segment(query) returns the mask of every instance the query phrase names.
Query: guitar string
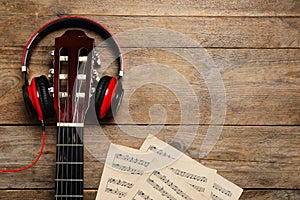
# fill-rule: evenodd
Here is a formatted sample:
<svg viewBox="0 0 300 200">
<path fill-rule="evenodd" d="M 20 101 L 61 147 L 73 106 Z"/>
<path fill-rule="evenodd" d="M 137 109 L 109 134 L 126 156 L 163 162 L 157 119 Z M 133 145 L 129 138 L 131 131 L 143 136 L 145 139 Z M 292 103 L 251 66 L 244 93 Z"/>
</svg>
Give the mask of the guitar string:
<svg viewBox="0 0 300 200">
<path fill-rule="evenodd" d="M 63 185 L 61 181 L 59 179 L 60 177 L 58 176 L 63 176 L 64 168 L 64 166 L 60 166 L 61 164 L 59 163 L 63 161 L 64 148 L 63 143 L 64 145 L 64 131 L 63 127 L 58 126 L 58 135 L 57 135 L 59 142 L 59 144 L 62 144 L 62 146 L 58 146 L 57 151 L 58 151 L 57 154 L 58 157 L 57 160 L 58 163 L 56 163 L 57 167 L 57 175 L 56 180 L 57 188 L 56 195 L 61 195 L 61 194 L 63 190 Z M 62 105 L 60 103 L 60 100 L 62 99 L 58 98 L 58 105 Z M 59 121 L 62 121 L 61 116 L 59 113 Z M 64 113 L 65 115 L 65 110 L 66 106 L 64 109 Z M 60 197 L 56 197 L 56 199 L 58 198 Z M 64 116 L 63 117 L 64 119 Z"/>
<path fill-rule="evenodd" d="M 76 135 L 76 132 L 71 131 L 71 138 L 69 133 L 69 129 L 68 127 L 66 131 L 64 127 L 60 127 L 59 128 L 59 133 L 61 129 L 62 128 L 63 129 L 62 134 L 63 144 L 63 149 L 61 154 L 60 149 L 60 147 L 58 147 L 58 159 L 63 161 L 70 155 L 69 148 L 66 151 L 66 147 L 65 144 L 69 142 L 68 139 L 74 143 L 73 139 L 75 139 L 75 144 L 81 140 L 83 144 L 83 134 L 82 136 Z M 58 177 L 61 167 L 61 174 L 66 176 L 68 179 L 69 171 L 69 167 L 68 163 L 67 164 L 61 164 L 64 166 L 60 166 L 60 164 L 58 164 L 57 171 L 57 181 L 59 177 Z M 78 123 L 79 119 L 78 121 L 79 116 L 78 109 L 79 95 L 77 98 L 75 92 L 75 98 L 76 98 L 74 111 L 73 116 L 73 122 L 75 118 Z M 65 106 L 64 108 L 64 112 L 63 116 L 64 120 L 66 120 L 66 116 L 69 112 L 69 106 Z M 66 194 L 65 198 L 67 199 L 68 191 L 68 181 L 65 181 L 65 186 Z M 78 177 L 78 171 L 82 171 L 83 170 L 83 166 L 81 166 L 82 170 L 78 170 L 77 164 L 76 163 L 75 169 L 75 173 Z M 79 93 L 82 87 L 83 80 L 81 80 L 78 89 Z M 78 150 L 77 152 L 78 147 L 77 146 L 75 152 L 75 156 L 78 160 Z M 68 100 L 69 101 L 70 101 L 70 97 L 66 97 L 64 105 L 66 105 Z M 60 187 L 62 193 L 64 188 L 62 183 L 61 182 Z M 70 171 L 71 175 L 71 183 L 73 182 L 72 177 L 73 179 L 72 172 L 73 170 Z M 85 73 L 86 69 L 86 64 L 84 64 L 83 70 Z M 82 190 L 79 188 L 77 183 L 76 185 L 77 187 L 74 188 Z M 60 135 L 58 137 L 58 141 L 61 140 Z M 72 161 L 72 157 L 73 155 L 71 151 L 71 153 L 71 163 Z M 79 175 L 82 176 L 82 180 L 83 178 L 83 172 Z M 75 133 L 75 137 L 74 138 L 73 133 Z M 58 191 L 57 189 L 56 194 L 57 196 Z M 71 184 L 72 187 L 75 184 Z M 72 151 L 73 149 L 73 145 L 72 145 Z M 83 156 L 82 154 L 82 158 L 83 160 Z M 59 117 L 60 119 L 60 114 Z M 79 130 L 78 133 L 80 132 Z M 63 173 L 65 172 L 66 174 Z M 57 183 L 58 185 L 58 180 Z"/>
<path fill-rule="evenodd" d="M 71 129 L 73 128 L 69 127 L 64 127 L 64 128 L 66 131 L 66 143 L 67 145 L 65 146 L 66 154 L 66 175 L 65 179 L 66 178 L 65 182 L 66 186 L 65 191 L 66 189 L 66 199 L 69 199 L 67 198 L 70 193 L 71 195 L 70 190 L 70 186 L 69 177 L 70 171 L 72 168 L 73 167 L 71 162 L 73 161 L 70 161 L 70 147 L 68 146 L 70 143 L 70 137 Z M 67 112 L 69 115 L 69 105 L 67 109 L 68 110 Z M 68 102 L 70 102 L 69 100 Z"/>
<path fill-rule="evenodd" d="M 59 133 L 58 136 L 58 143 L 61 144 L 61 136 L 63 141 L 62 143 L 62 147 L 60 146 L 57 148 L 58 152 L 58 162 L 63 161 L 66 159 L 66 164 L 59 163 L 57 166 L 57 187 L 58 189 L 59 178 L 60 168 L 61 170 L 61 175 L 66 177 L 67 178 L 65 179 L 69 179 L 69 173 L 70 171 L 71 179 L 71 185 L 70 189 L 71 191 L 74 184 L 73 185 L 73 175 L 72 173 L 73 165 L 71 170 L 69 166 L 68 162 L 70 158 L 71 157 L 71 162 L 73 161 L 74 141 L 75 139 L 75 143 L 76 145 L 79 141 L 80 135 L 76 135 L 76 127 L 74 133 L 72 126 L 71 129 L 72 129 L 69 133 L 69 127 L 65 128 L 65 127 L 58 127 L 60 134 L 62 128 L 62 137 Z M 79 114 L 78 116 L 78 109 L 79 97 L 76 96 L 76 91 L 75 93 L 75 106 L 72 106 L 72 110 L 74 107 L 73 114 L 73 123 L 75 119 L 78 123 Z M 70 96 L 69 96 L 65 98 L 64 107 L 64 112 L 63 117 L 65 122 L 66 118 L 66 117 L 69 112 L 69 105 L 67 104 L 68 100 L 70 103 Z M 67 180 L 65 183 L 66 196 L 65 197 L 67 200 L 68 191 L 69 187 L 69 180 Z M 82 85 L 83 81 L 81 79 L 78 89 L 79 93 L 80 92 Z M 64 192 L 63 189 L 63 184 L 64 183 L 60 182 L 60 192 Z M 76 163 L 75 170 L 75 175 L 79 176 L 78 172 L 78 168 Z M 76 147 L 75 154 L 76 159 L 78 159 L 78 153 L 77 151 L 78 147 Z M 68 148 L 71 148 L 64 145 L 69 144 L 69 143 L 73 144 L 71 145 L 72 151 Z M 87 70 L 86 69 L 86 65 L 83 66 L 84 70 L 83 71 Z M 63 148 L 62 152 L 60 152 L 60 148 Z M 79 175 L 83 176 L 83 172 Z M 57 195 L 58 194 L 58 190 L 57 189 L 56 194 Z M 73 88 L 77 88 L 77 85 L 73 85 L 76 86 Z M 59 166 L 62 164 L 64 166 Z M 74 136 L 73 134 L 75 134 L 75 138 Z M 77 82 L 73 83 L 76 84 Z M 78 68 L 81 69 L 81 67 Z M 57 103 L 59 103 L 60 106 L 60 102 Z M 61 119 L 58 120 L 61 121 Z M 59 117 L 60 119 L 60 114 Z M 80 130 L 78 133 L 79 134 Z M 82 169 L 83 171 L 83 166 Z M 79 187 L 74 187 L 77 188 Z M 60 97 L 59 100 L 60 101 Z"/>
<path fill-rule="evenodd" d="M 65 128 L 60 126 L 58 128 L 58 136 L 59 144 L 62 144 L 57 147 L 58 152 L 57 153 L 58 157 L 57 172 L 57 188 L 56 195 L 61 195 L 62 192 L 64 192 L 64 186 L 63 182 L 59 179 L 60 177 L 58 176 L 65 176 L 65 168 L 68 169 L 64 166 L 65 165 L 59 162 L 63 162 L 65 158 L 65 137 L 66 139 L 65 132 Z M 66 113 L 67 106 L 64 107 L 63 117 L 62 118 L 64 119 L 61 119 L 61 115 L 59 113 L 59 121 L 65 120 L 67 111 Z M 67 99 L 64 99 L 64 104 L 62 105 L 66 105 Z M 60 102 L 60 98 L 58 98 L 58 104 L 61 105 Z M 58 192 L 60 189 L 60 194 L 58 194 Z M 57 196 L 56 199 L 58 198 Z"/>
<path fill-rule="evenodd" d="M 84 128 L 83 127 L 81 128 L 80 126 L 79 131 L 80 129 L 79 133 L 80 133 L 77 138 L 78 143 L 80 141 L 83 145 L 84 140 L 83 131 Z M 81 65 L 79 68 L 80 73 L 82 74 L 86 74 L 86 64 L 87 63 L 83 62 L 80 64 L 84 66 L 82 67 Z M 84 162 L 83 146 L 81 147 L 79 147 L 81 151 L 81 159 L 80 161 Z M 80 167 L 81 167 L 80 173 L 80 179 L 81 177 L 83 181 L 83 172 L 84 168 L 82 164 Z M 83 78 L 80 82 L 79 86 L 78 91 L 81 92 L 82 86 L 84 81 Z M 75 109 L 77 113 L 77 120 L 78 122 L 79 115 L 78 110 L 76 107 Z M 85 113 L 82 113 L 82 119 L 79 120 L 83 122 Z M 79 101 L 80 101 L 79 97 L 78 97 L 76 106 L 78 106 Z M 83 183 L 79 182 L 79 185 L 83 187 Z M 78 153 L 78 151 L 77 153 L 78 148 L 76 148 L 76 158 Z M 81 189 L 80 187 L 80 191 L 83 192 L 83 188 Z M 84 100 L 83 102 L 85 103 L 86 101 Z M 88 90 L 88 94 L 89 96 L 89 92 Z M 82 106 L 85 107 L 85 106 L 86 105 Z M 87 81 L 86 79 L 85 81 Z M 86 96 L 85 98 L 87 98 Z M 87 76 L 86 77 L 87 79 Z M 90 83 L 90 80 L 89 81 Z M 86 94 L 86 91 L 85 92 Z"/>
<path fill-rule="evenodd" d="M 62 165 L 61 168 L 61 173 L 62 179 L 68 178 L 69 165 L 68 164 L 68 157 L 67 146 L 66 146 L 68 138 L 68 127 L 63 127 L 65 126 L 61 127 L 63 131 L 62 132 L 62 136 L 63 140 L 62 147 L 61 160 L 63 163 L 59 164 L 59 166 Z M 70 102 L 69 98 L 69 94 L 65 99 L 64 97 L 64 105 L 63 122 L 66 122 L 68 114 L 69 109 L 68 102 Z M 63 194 L 67 195 L 68 194 L 67 187 L 68 189 L 67 181 L 60 180 L 61 188 L 61 194 Z M 67 84 L 66 88 L 68 88 L 68 81 L 65 83 Z M 67 199 L 67 196 L 64 197 Z M 64 163 L 65 161 L 67 163 Z M 62 196 L 61 199 L 63 198 Z"/>
<path fill-rule="evenodd" d="M 67 148 L 67 152 L 68 160 L 69 161 L 73 162 L 74 146 L 74 141 L 76 145 L 80 141 L 78 140 L 80 132 L 79 127 L 77 132 L 77 127 L 72 127 L 68 128 L 67 129 L 67 144 L 71 144 L 71 147 L 65 147 Z M 82 85 L 82 80 L 79 85 L 80 85 L 78 89 L 77 90 L 78 80 L 80 79 L 76 78 L 74 83 L 72 83 L 75 90 L 75 91 L 72 96 L 68 96 L 68 101 L 70 102 L 71 100 L 72 104 L 72 108 L 71 106 L 72 111 L 72 115 L 73 119 L 72 118 L 73 123 L 79 121 L 78 119 L 79 115 L 78 111 L 79 97 L 76 96 L 78 91 L 79 93 Z M 74 188 L 73 179 L 73 173 L 74 167 L 72 162 L 69 169 L 69 165 L 66 172 L 68 181 L 66 181 L 66 195 L 68 195 L 68 189 L 70 190 L 70 194 L 73 194 L 73 186 L 77 195 L 80 189 L 81 191 L 81 188 L 79 188 L 80 182 L 75 182 L 76 184 Z M 75 176 L 81 178 L 80 174 L 83 169 L 82 170 L 78 170 L 78 165 L 80 164 L 75 164 Z M 79 158 L 78 155 L 78 148 L 80 148 L 76 146 L 75 149 L 75 157 L 77 163 Z M 72 101 L 71 97 L 75 97 L 75 106 Z M 67 109 L 67 113 L 69 113 L 69 105 Z M 80 72 L 80 70 L 78 70 L 77 73 L 77 78 L 78 76 L 78 71 Z M 79 68 L 77 65 L 77 69 L 79 69 L 80 69 L 80 65 Z M 70 177 L 69 175 L 70 172 Z"/>
<path fill-rule="evenodd" d="M 74 119 L 73 117 L 73 122 L 78 122 L 84 120 L 84 118 L 82 114 L 82 119 L 79 119 L 80 116 L 79 115 L 78 108 L 80 100 L 80 99 L 79 95 L 77 98 L 75 91 L 75 104 L 73 113 Z M 80 140 L 83 145 L 83 128 L 79 127 L 76 127 L 75 130 L 78 129 L 78 131 L 73 132 L 76 134 L 71 138 L 74 139 L 76 144 L 79 144 Z M 80 170 L 79 171 L 77 163 L 75 167 L 75 172 L 76 176 L 83 180 L 83 169 L 84 171 L 83 165 L 79 165 L 80 166 Z M 84 159 L 83 151 L 83 147 L 79 146 L 76 146 L 75 149 L 75 155 L 76 159 L 79 159 L 79 155 L 78 157 L 79 152 L 78 152 L 79 150 L 81 155 L 80 159 Z M 87 63 L 83 62 L 80 64 L 78 60 L 78 65 L 82 65 L 77 68 L 79 69 L 77 74 L 82 74 L 86 72 L 86 64 Z M 80 93 L 81 91 L 83 80 L 77 79 L 76 86 L 73 88 L 78 88 L 77 91 L 78 92 Z M 76 187 L 81 193 L 82 189 L 78 186 L 83 186 L 83 182 L 82 184 L 79 180 L 77 183 L 76 181 Z M 80 162 L 83 162 L 83 160 L 80 160 Z M 79 52 L 79 54 L 81 50 L 80 48 Z M 84 101 L 83 101 L 84 103 L 86 102 Z M 77 132 L 78 134 L 75 133 Z M 83 64 L 83 68 L 82 66 Z M 79 81 L 79 85 L 78 83 Z"/>
<path fill-rule="evenodd" d="M 78 122 L 78 103 L 77 92 L 80 92 L 77 88 L 78 81 L 77 81 L 73 84 L 75 84 L 74 89 L 75 87 L 75 104 L 73 108 L 74 110 L 73 117 L 73 122 Z M 74 140 L 76 144 L 78 143 L 77 140 L 79 132 L 79 127 L 75 127 L 75 135 L 72 135 L 72 140 Z M 75 176 L 81 178 L 79 174 L 78 173 L 78 166 L 76 163 L 75 168 Z M 78 185 L 79 183 L 77 182 L 75 186 L 73 185 L 75 190 L 77 195 L 79 191 Z M 76 161 L 78 161 L 78 155 L 77 151 L 78 147 L 75 148 L 75 153 Z M 77 77 L 78 75 L 79 71 L 79 69 L 77 72 Z M 77 70 L 78 69 L 80 66 L 77 66 Z M 77 78 L 76 80 L 78 80 Z"/>
<path fill-rule="evenodd" d="M 56 192 L 55 190 L 55 199 L 57 199 L 58 191 L 58 181 L 57 181 L 59 170 L 59 165 L 58 167 L 57 163 L 59 160 L 59 154 L 60 156 L 59 151 L 59 146 L 57 146 L 56 149 L 57 153 L 56 151 L 56 175 L 55 188 Z M 60 144 L 60 140 L 58 132 L 57 135 L 57 143 Z M 59 101 L 59 97 L 58 100 Z M 59 102 L 57 103 L 59 104 Z"/>
<path fill-rule="evenodd" d="M 78 122 L 78 99 L 76 95 L 77 95 L 77 92 L 80 92 L 77 87 L 78 82 L 78 78 L 77 81 L 73 84 L 76 84 L 74 88 L 75 88 L 75 101 L 74 110 L 73 117 L 74 115 L 73 122 Z M 77 135 L 76 133 L 74 137 L 73 135 L 73 138 L 77 144 L 77 138 L 79 133 L 80 132 L 76 130 L 77 128 L 79 130 L 79 127 L 77 127 L 74 129 L 77 131 Z M 75 173 L 77 178 L 79 176 L 81 179 L 80 175 L 78 173 L 79 169 L 78 171 L 78 166 L 76 163 L 75 169 Z M 78 155 L 77 148 L 79 147 L 75 148 L 75 153 L 76 161 L 78 161 Z M 76 187 L 74 187 L 77 193 L 79 192 L 78 189 L 79 189 L 78 184 L 77 182 L 75 186 Z M 80 67 L 81 66 L 77 66 L 77 69 L 80 69 Z M 79 70 L 77 71 L 77 75 L 78 77 Z M 79 60 L 77 64 L 78 65 L 79 65 Z"/>
<path fill-rule="evenodd" d="M 65 165 L 64 175 L 63 179 L 67 179 L 66 180 L 62 182 L 65 182 L 65 186 L 64 190 L 66 191 L 63 191 L 66 196 L 65 195 L 65 199 L 68 199 L 68 194 L 69 194 L 68 190 L 69 180 L 68 182 L 69 175 L 68 177 L 70 168 L 72 165 L 69 166 L 69 146 L 66 145 L 70 143 L 68 141 L 70 136 L 69 135 L 69 129 L 71 128 L 63 126 L 64 142 L 64 147 L 63 145 L 64 153 L 64 157 L 63 162 L 67 162 L 62 164 L 63 166 Z M 70 99 L 70 95 L 68 95 L 65 99 L 65 104 L 64 102 L 65 107 L 64 114 L 64 118 L 63 122 L 67 122 L 69 113 L 69 103 L 72 102 L 72 99 Z M 67 86 L 66 87 L 69 92 L 68 88 L 70 84 L 68 78 L 66 82 Z M 69 71 L 69 61 L 68 64 L 68 68 L 67 68 Z M 67 51 L 68 53 L 68 58 L 69 56 L 69 51 Z"/>
<path fill-rule="evenodd" d="M 60 146 L 57 146 L 56 149 L 57 149 L 56 162 L 56 184 L 55 199 L 59 198 L 57 197 L 59 188 L 58 179 L 58 178 L 60 167 L 57 162 L 59 162 L 60 158 Z M 60 127 L 56 128 L 58 129 L 57 138 L 57 143 L 60 144 L 61 144 L 60 131 Z M 60 98 L 58 98 L 58 105 L 60 105 Z M 60 122 L 60 116 L 59 114 L 59 119 L 58 119 Z"/>
<path fill-rule="evenodd" d="M 70 136 L 69 134 L 71 146 L 67 148 L 71 148 L 71 162 L 75 162 L 74 159 L 73 155 L 74 153 L 73 154 L 74 150 L 74 140 L 73 142 L 74 138 L 74 134 L 73 136 L 74 132 L 72 131 L 74 131 L 72 126 L 69 128 L 71 132 Z M 74 176 L 76 176 L 76 172 L 73 176 L 73 168 L 74 170 L 73 164 L 72 167 L 70 170 L 70 178 L 71 176 L 70 182 L 71 180 L 70 184 L 71 182 L 70 190 L 70 194 L 73 194 L 74 190 L 72 189 L 74 188 L 73 177 Z M 73 116 L 74 118 L 74 113 Z M 76 155 L 75 158 L 76 160 Z"/>
<path fill-rule="evenodd" d="M 65 144 L 67 144 L 66 141 L 68 138 L 68 133 L 69 132 L 65 130 L 69 128 L 63 127 L 62 126 L 63 132 L 63 150 L 62 155 L 63 153 L 62 160 L 63 162 L 67 162 L 66 164 L 62 164 L 62 173 L 67 179 L 68 169 L 68 160 L 66 159 L 67 157 L 66 147 Z M 67 103 L 69 101 L 68 96 L 65 100 L 64 105 L 65 105 L 64 110 L 64 117 L 63 121 L 65 122 L 67 117 L 66 117 L 68 113 L 68 107 L 69 107 Z M 66 195 L 68 194 L 67 187 L 67 181 L 65 181 L 65 189 L 63 186 L 63 181 L 61 181 L 62 189 L 61 189 L 62 191 L 61 192 L 66 194 Z M 65 198 L 67 199 L 67 195 Z M 65 191 L 62 190 L 66 189 L 65 190 Z M 63 176 L 62 178 L 64 178 Z"/>
</svg>

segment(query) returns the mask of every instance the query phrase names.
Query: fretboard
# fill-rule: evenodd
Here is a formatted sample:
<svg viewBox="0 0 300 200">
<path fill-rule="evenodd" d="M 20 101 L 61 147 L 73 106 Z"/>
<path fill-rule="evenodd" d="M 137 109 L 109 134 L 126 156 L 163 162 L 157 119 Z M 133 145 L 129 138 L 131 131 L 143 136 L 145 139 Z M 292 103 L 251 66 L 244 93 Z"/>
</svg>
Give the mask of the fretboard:
<svg viewBox="0 0 300 200">
<path fill-rule="evenodd" d="M 55 190 L 55 199 L 59 200 L 62 199 L 67 200 L 65 199 L 75 200 L 73 199 L 83 200 L 83 165 L 84 161 L 83 154 L 83 127 L 57 127 L 57 136 L 56 159 L 56 167 Z"/>
</svg>

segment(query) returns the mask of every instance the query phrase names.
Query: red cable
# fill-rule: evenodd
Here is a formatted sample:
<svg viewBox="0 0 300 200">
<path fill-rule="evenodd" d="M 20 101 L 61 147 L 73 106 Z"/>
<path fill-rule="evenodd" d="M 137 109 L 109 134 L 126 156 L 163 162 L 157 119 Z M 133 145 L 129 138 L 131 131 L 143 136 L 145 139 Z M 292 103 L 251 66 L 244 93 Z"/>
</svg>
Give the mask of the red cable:
<svg viewBox="0 0 300 200">
<path fill-rule="evenodd" d="M 39 160 L 42 154 L 44 147 L 45 143 L 46 131 L 42 131 L 42 142 L 40 150 L 38 155 L 34 161 L 29 165 L 25 167 L 14 169 L 10 169 L 0 168 L 0 172 L 13 173 L 23 171 L 28 169 L 34 166 Z"/>
</svg>

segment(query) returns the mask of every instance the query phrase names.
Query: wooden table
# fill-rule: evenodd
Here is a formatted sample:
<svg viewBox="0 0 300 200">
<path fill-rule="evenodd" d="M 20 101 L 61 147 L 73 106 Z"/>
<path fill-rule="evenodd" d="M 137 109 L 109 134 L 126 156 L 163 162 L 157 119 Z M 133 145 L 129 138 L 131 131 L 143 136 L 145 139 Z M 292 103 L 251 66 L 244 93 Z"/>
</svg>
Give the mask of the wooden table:
<svg viewBox="0 0 300 200">
<path fill-rule="evenodd" d="M 245 189 L 241 199 L 260 199 L 293 200 L 300 199 L 300 73 L 300 0 L 274 1 L 245 1 L 220 0 L 174 1 L 142 0 L 134 2 L 129 0 L 117 1 L 113 0 L 57 1 L 31 1 L 1 0 L 0 5 L 1 48 L 0 61 L 0 167 L 19 167 L 30 163 L 35 157 L 40 147 L 41 136 L 39 122 L 26 114 L 21 91 L 23 80 L 20 70 L 21 55 L 24 47 L 33 32 L 45 23 L 59 16 L 70 15 L 79 15 L 88 17 L 102 23 L 115 33 L 125 54 L 125 70 L 128 75 L 124 80 L 125 95 L 123 104 L 115 122 L 111 120 L 104 123 L 101 127 L 94 123 L 87 125 L 85 132 L 85 199 L 94 199 L 98 188 L 108 146 L 110 142 L 138 148 L 147 134 L 155 127 L 161 128 L 155 134 L 161 139 L 169 143 L 181 127 L 195 127 L 196 132 L 183 132 L 181 136 L 192 143 L 179 142 L 179 148 L 187 148 L 186 154 L 198 160 L 206 166 L 217 169 L 220 174 Z M 33 168 L 23 172 L 11 174 L 0 174 L 0 199 L 52 199 L 54 190 L 56 128 L 54 119 L 49 119 L 47 129 L 46 148 L 40 162 Z M 197 66 L 175 52 L 188 52 L 192 54 L 204 48 L 208 61 L 215 63 L 207 66 L 218 70 L 224 87 L 211 92 L 207 79 L 208 75 L 199 73 Z M 54 44 L 54 38 L 59 32 L 51 35 L 41 42 L 34 52 L 31 64 L 31 77 L 47 73 L 49 57 L 48 52 Z M 226 91 L 226 114 L 224 123 L 211 124 L 210 120 L 213 110 L 211 94 L 218 94 L 218 91 Z M 208 156 L 200 158 L 199 153 L 202 142 L 209 128 L 222 128 L 222 132 L 216 144 Z M 181 114 L 188 112 L 191 117 L 200 113 L 196 110 L 183 110 L 184 103 L 180 102 L 184 96 L 194 96 L 201 115 L 199 120 L 184 120 Z M 138 86 L 138 77 L 130 76 L 130 71 L 142 66 L 154 67 L 149 74 L 140 73 L 140 77 L 146 77 L 146 84 Z M 171 76 L 160 73 L 157 66 L 164 66 L 177 73 L 186 81 L 184 84 Z M 105 56 L 105 48 L 100 47 L 102 63 L 109 63 L 109 56 Z M 115 71 L 113 65 L 106 72 L 112 75 Z M 163 30 L 170 31 L 170 37 L 166 37 Z M 177 84 L 178 91 L 171 89 Z M 126 115 L 126 111 L 130 113 L 131 119 Z M 167 80 L 163 84 L 159 84 L 161 80 Z M 185 87 L 192 89 L 184 92 Z M 151 83 L 151 79 L 158 80 Z M 194 42 L 188 42 L 187 38 Z M 151 127 L 146 126 L 151 123 Z"/>
</svg>

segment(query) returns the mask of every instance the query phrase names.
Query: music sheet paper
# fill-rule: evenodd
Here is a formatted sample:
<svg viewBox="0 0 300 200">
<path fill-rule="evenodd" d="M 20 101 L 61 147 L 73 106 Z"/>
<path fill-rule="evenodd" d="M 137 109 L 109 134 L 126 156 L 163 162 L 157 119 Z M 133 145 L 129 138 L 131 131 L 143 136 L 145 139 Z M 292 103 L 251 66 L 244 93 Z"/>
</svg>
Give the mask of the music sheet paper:
<svg viewBox="0 0 300 200">
<path fill-rule="evenodd" d="M 158 171 L 155 170 L 151 173 L 146 173 L 141 176 L 138 181 L 132 189 L 123 200 L 209 200 L 201 194 L 196 193 L 194 189 L 189 184 L 175 176 L 169 169 L 165 168 Z"/>
<path fill-rule="evenodd" d="M 211 195 L 211 199 L 216 200 L 238 200 L 241 195 L 243 191 L 243 189 L 242 189 L 228 180 L 221 176 L 217 174 Z"/>
<path fill-rule="evenodd" d="M 157 157 L 155 154 L 148 155 L 143 152 L 131 148 L 113 144 L 111 144 L 108 152 L 98 191 L 97 195 L 96 200 L 105 200 L 120 199 L 126 196 L 127 192 L 134 186 L 136 180 L 146 171 L 150 168 L 153 168 L 153 166 Z"/>
<path fill-rule="evenodd" d="M 166 143 L 151 135 L 146 138 L 140 149 L 141 150 L 146 152 L 151 151 L 155 152 L 159 156 L 165 159 L 174 160 L 167 167 L 174 173 L 172 174 L 182 179 L 188 183 L 194 188 L 196 193 L 202 194 L 208 198 L 210 197 L 214 182 L 215 182 L 216 172 L 218 171 L 206 167 L 189 157 L 184 154 L 170 145 Z"/>
<path fill-rule="evenodd" d="M 243 190 L 239 187 L 216 173 L 216 170 L 211 169 L 204 166 L 199 163 L 191 158 L 185 155 L 181 152 L 170 145 L 160 140 L 152 135 L 149 135 L 141 146 L 140 150 L 145 151 L 153 151 L 159 156 L 165 159 L 178 159 L 167 167 L 172 170 L 175 174 L 181 178 L 185 179 L 185 181 L 191 185 L 200 193 L 204 193 L 204 195 L 210 199 L 215 200 L 237 200 L 241 195 Z M 200 177 L 203 179 L 196 179 L 199 180 L 206 180 L 206 182 L 199 181 L 195 181 L 195 177 Z"/>
</svg>

